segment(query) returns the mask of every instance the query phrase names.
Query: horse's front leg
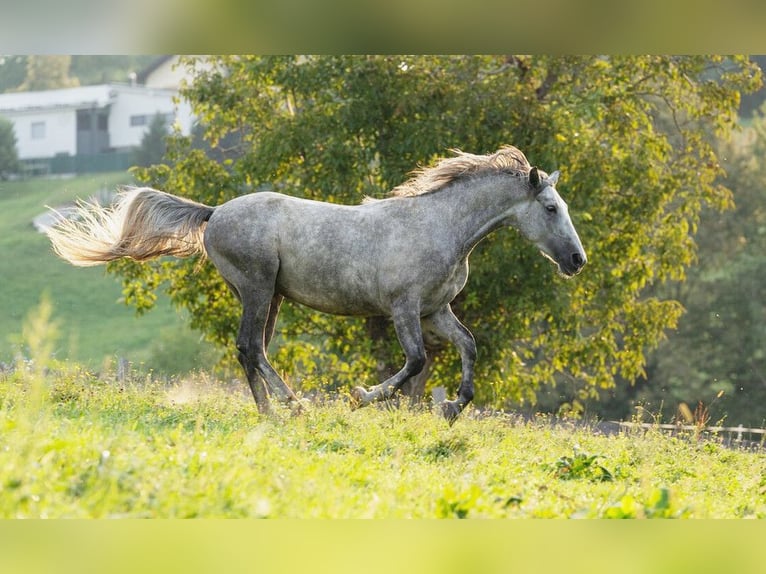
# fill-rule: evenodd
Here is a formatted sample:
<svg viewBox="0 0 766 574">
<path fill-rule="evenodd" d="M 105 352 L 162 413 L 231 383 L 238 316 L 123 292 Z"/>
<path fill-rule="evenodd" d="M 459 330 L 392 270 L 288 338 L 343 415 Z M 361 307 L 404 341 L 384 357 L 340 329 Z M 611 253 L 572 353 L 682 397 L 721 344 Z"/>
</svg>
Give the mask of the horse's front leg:
<svg viewBox="0 0 766 574">
<path fill-rule="evenodd" d="M 419 315 L 416 306 L 404 308 L 392 316 L 393 323 L 397 336 L 406 358 L 405 363 L 401 370 L 382 383 L 367 390 L 362 387 L 357 387 L 352 390 L 352 397 L 356 406 L 364 406 L 377 401 L 389 399 L 398 391 L 407 380 L 421 372 L 425 365 L 426 359 L 425 349 Z"/>
<path fill-rule="evenodd" d="M 475 341 L 473 336 L 470 332 L 455 316 L 449 304 L 435 313 L 423 319 L 424 328 L 429 330 L 453 343 L 460 353 L 462 365 L 462 378 L 456 400 L 443 402 L 439 405 L 444 417 L 452 424 L 474 396 L 474 366 L 477 354 Z"/>
</svg>

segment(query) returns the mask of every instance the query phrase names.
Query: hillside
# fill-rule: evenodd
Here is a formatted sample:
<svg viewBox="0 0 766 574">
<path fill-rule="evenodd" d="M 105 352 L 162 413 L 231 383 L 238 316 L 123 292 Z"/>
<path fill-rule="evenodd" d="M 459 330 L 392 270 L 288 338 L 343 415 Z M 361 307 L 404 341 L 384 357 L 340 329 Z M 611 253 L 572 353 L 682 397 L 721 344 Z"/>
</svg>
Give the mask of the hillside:
<svg viewBox="0 0 766 574">
<path fill-rule="evenodd" d="M 57 258 L 53 253 L 46 237 L 35 230 L 32 219 L 45 211 L 45 206 L 58 206 L 79 197 L 86 198 L 102 189 L 110 190 L 121 184 L 130 183 L 130 176 L 126 172 L 85 176 L 68 179 L 36 179 L 0 183 L 0 275 L 2 279 L 2 297 L 0 301 L 0 361 L 7 362 L 14 357 L 23 319 L 46 295 L 52 300 L 54 319 L 59 322 L 59 337 L 55 352 L 57 358 L 73 360 L 94 366 L 100 366 L 105 359 L 126 358 L 135 363 L 150 362 L 149 369 L 160 363 L 166 371 L 174 368 L 163 354 L 164 347 L 173 346 L 167 353 L 192 357 L 199 354 L 198 337 L 187 328 L 184 319 L 161 297 L 156 309 L 142 317 L 136 317 L 133 309 L 120 303 L 121 287 L 118 280 L 106 274 L 103 267 L 75 268 Z M 178 346 L 187 346 L 179 353 Z"/>
</svg>

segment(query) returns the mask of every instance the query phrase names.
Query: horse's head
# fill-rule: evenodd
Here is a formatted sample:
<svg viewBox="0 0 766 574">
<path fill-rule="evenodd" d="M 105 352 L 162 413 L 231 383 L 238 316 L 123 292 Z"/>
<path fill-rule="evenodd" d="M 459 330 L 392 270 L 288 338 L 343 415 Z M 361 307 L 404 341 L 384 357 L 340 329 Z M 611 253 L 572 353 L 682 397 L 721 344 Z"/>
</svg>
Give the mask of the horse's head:
<svg viewBox="0 0 766 574">
<path fill-rule="evenodd" d="M 529 173 L 529 181 L 530 191 L 527 210 L 518 223 L 519 231 L 537 246 L 543 254 L 557 264 L 560 272 L 569 277 L 578 273 L 587 262 L 587 258 L 581 242 L 569 216 L 568 207 L 555 188 L 559 175 L 559 170 L 547 175 L 533 166 Z"/>
</svg>

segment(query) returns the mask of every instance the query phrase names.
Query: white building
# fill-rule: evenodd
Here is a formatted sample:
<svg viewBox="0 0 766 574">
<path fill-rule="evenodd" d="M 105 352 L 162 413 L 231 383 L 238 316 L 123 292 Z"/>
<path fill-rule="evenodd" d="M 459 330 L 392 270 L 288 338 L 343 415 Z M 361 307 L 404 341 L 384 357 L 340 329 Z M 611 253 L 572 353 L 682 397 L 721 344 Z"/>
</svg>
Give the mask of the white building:
<svg viewBox="0 0 766 574">
<path fill-rule="evenodd" d="M 20 92 L 0 94 L 0 115 L 13 122 L 19 159 L 40 161 L 52 158 L 112 155 L 128 151 L 139 144 L 155 114 L 162 114 L 170 127 L 177 127 L 185 136 L 190 133 L 193 119 L 189 105 L 185 102 L 175 103 L 176 90 L 114 84 L 98 85 L 33 92 Z"/>
</svg>

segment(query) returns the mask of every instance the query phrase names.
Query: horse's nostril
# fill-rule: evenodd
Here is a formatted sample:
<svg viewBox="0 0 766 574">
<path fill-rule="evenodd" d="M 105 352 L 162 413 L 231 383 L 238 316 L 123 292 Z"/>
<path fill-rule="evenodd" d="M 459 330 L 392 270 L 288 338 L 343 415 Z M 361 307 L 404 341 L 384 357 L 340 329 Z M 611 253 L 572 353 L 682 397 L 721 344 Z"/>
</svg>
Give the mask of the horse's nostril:
<svg viewBox="0 0 766 574">
<path fill-rule="evenodd" d="M 580 269 L 585 263 L 585 258 L 578 252 L 576 252 L 572 254 L 572 262 L 574 266 L 578 269 Z"/>
</svg>

